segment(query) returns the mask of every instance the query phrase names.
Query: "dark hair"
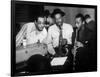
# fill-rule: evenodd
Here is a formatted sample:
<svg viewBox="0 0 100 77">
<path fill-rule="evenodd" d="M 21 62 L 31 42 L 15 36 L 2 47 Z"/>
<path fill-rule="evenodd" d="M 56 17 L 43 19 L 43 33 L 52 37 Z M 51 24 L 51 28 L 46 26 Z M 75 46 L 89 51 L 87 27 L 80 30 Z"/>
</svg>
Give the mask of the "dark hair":
<svg viewBox="0 0 100 77">
<path fill-rule="evenodd" d="M 48 17 L 50 14 L 49 10 L 44 10 L 44 16 Z"/>
<path fill-rule="evenodd" d="M 75 18 L 81 18 L 82 22 L 84 21 L 84 17 L 83 14 L 79 13 L 80 14 L 77 14 Z"/>
<path fill-rule="evenodd" d="M 85 17 L 85 21 L 87 18 L 91 18 L 89 14 L 86 14 Z"/>
<path fill-rule="evenodd" d="M 44 14 L 42 14 L 38 15 L 35 19 L 36 21 L 36 23 L 39 17 L 44 18 Z"/>
</svg>

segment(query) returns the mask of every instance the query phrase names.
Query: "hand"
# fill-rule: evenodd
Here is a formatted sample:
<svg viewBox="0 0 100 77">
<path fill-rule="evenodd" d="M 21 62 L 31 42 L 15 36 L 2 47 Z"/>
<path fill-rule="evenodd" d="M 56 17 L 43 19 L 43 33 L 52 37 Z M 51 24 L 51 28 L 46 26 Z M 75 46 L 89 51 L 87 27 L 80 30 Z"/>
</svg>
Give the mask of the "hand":
<svg viewBox="0 0 100 77">
<path fill-rule="evenodd" d="M 68 52 L 68 48 L 65 48 L 66 53 L 65 53 L 67 56 Z"/>
<path fill-rule="evenodd" d="M 51 55 L 55 55 L 56 53 L 52 45 L 50 44 L 46 47 L 48 47 L 48 51 Z"/>
<path fill-rule="evenodd" d="M 67 40 L 65 39 L 63 39 L 62 42 L 62 46 L 66 45 L 67 44 Z"/>
<path fill-rule="evenodd" d="M 83 47 L 84 45 L 82 43 L 78 41 L 76 44 L 77 47 L 80 48 L 78 47 Z"/>
</svg>

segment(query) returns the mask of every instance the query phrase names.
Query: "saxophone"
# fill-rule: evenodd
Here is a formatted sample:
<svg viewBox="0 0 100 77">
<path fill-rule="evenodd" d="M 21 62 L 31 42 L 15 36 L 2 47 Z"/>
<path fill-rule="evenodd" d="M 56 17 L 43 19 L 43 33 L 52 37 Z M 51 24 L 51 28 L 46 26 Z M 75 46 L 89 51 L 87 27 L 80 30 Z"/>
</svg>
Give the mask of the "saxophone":
<svg viewBox="0 0 100 77">
<path fill-rule="evenodd" d="M 73 60 L 73 70 L 75 70 L 75 69 L 74 65 L 75 67 L 76 56 L 77 51 L 78 53 L 77 49 L 81 47 L 85 47 L 84 46 L 81 42 L 77 41 L 78 29 L 76 31 L 76 35 L 74 43 L 74 47 L 72 48 Z"/>
</svg>

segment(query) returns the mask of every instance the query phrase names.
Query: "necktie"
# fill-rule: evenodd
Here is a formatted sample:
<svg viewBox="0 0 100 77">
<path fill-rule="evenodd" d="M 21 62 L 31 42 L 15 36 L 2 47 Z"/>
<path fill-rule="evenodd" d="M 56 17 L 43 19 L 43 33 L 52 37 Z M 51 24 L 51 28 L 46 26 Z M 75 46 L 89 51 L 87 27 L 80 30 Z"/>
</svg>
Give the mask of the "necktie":
<svg viewBox="0 0 100 77">
<path fill-rule="evenodd" d="M 62 29 L 60 29 L 59 40 L 59 52 L 61 52 L 62 48 L 62 38 L 63 40 L 62 33 Z"/>
</svg>

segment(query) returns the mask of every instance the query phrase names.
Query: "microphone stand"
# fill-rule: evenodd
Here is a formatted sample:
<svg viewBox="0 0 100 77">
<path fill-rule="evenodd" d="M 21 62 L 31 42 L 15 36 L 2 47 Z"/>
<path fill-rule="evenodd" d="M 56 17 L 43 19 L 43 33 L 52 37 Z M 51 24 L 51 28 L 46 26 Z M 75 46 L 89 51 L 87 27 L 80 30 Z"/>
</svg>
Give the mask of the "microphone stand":
<svg viewBox="0 0 100 77">
<path fill-rule="evenodd" d="M 76 60 L 75 56 L 76 58 L 77 49 L 76 42 L 77 44 L 77 39 L 78 29 L 76 29 L 76 38 L 75 36 L 74 46 L 72 50 L 73 54 L 73 71 L 75 71 L 75 64 L 76 66 L 75 62 Z"/>
</svg>

